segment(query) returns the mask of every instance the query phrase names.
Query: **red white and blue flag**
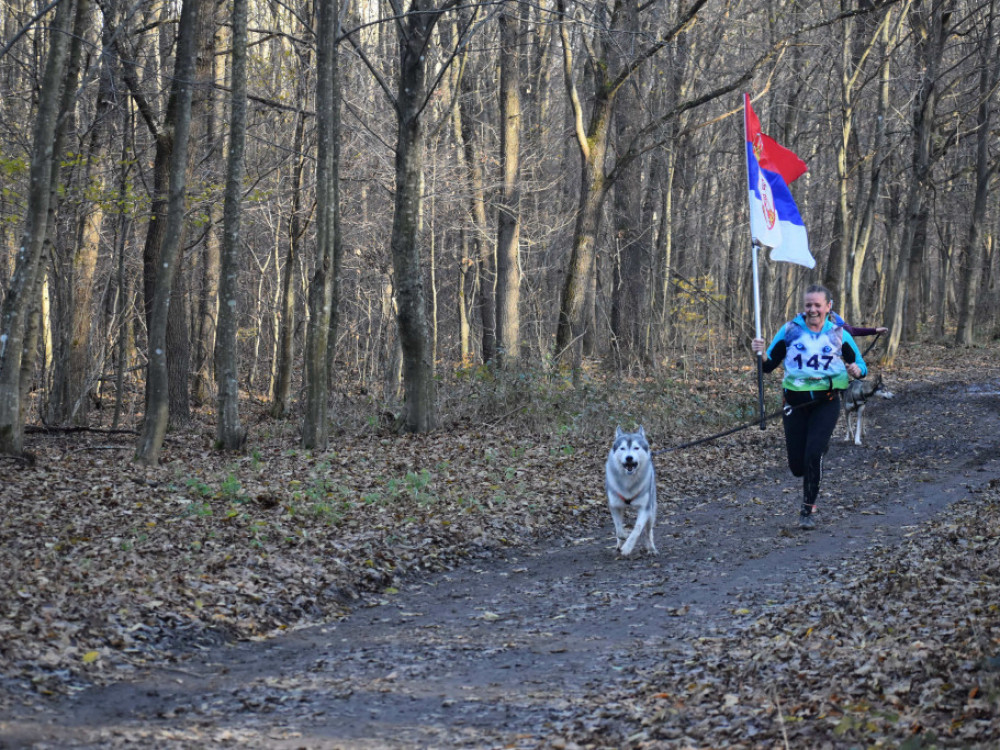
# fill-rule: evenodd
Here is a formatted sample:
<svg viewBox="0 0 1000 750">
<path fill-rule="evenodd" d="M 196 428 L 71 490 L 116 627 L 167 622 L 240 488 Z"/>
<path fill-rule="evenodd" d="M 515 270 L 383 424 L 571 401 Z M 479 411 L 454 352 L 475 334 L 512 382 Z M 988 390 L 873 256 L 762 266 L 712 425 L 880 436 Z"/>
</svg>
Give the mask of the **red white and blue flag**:
<svg viewBox="0 0 1000 750">
<path fill-rule="evenodd" d="M 770 256 L 772 260 L 791 262 L 811 268 L 815 267 L 815 261 L 809 250 L 807 235 L 803 220 L 787 186 L 807 171 L 806 165 L 797 155 L 761 132 L 759 120 L 752 108 L 748 94 L 744 94 L 745 135 L 747 160 L 751 237 L 759 245 L 771 248 Z"/>
</svg>

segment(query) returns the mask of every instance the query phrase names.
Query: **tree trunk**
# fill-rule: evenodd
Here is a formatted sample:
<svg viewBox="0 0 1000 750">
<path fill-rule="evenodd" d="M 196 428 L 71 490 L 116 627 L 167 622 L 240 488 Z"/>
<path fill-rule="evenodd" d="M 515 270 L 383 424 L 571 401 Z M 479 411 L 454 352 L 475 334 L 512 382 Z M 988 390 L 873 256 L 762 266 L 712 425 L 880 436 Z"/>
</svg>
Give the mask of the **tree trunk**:
<svg viewBox="0 0 1000 750">
<path fill-rule="evenodd" d="M 979 88 L 980 100 L 977 115 L 976 186 L 974 203 L 965 243 L 965 264 L 961 274 L 961 293 L 959 299 L 959 314 L 955 341 L 958 346 L 971 346 L 974 342 L 974 327 L 980 278 L 986 278 L 984 263 L 985 242 L 981 228 L 986 222 L 987 203 L 990 191 L 990 182 L 997 167 L 990 164 L 991 91 L 995 91 L 1000 77 L 1000 50 L 995 34 L 996 0 L 992 0 L 989 7 L 985 33 L 980 43 L 980 73 Z"/>
<path fill-rule="evenodd" d="M 87 396 L 90 365 L 91 331 L 94 316 L 92 307 L 93 283 L 98 256 L 101 227 L 103 220 L 105 157 L 108 144 L 108 120 L 111 114 L 112 76 L 108 58 L 102 58 L 98 98 L 81 180 L 84 194 L 101 198 L 81 201 L 74 230 L 67 229 L 68 218 L 60 228 L 56 226 L 56 197 L 50 197 L 48 231 L 63 233 L 63 241 L 53 241 L 55 260 L 58 267 L 53 280 L 57 293 L 55 308 L 59 310 L 51 354 L 60 364 L 53 372 L 49 414 L 52 421 L 62 423 L 71 420 L 78 424 L 86 424 L 88 402 Z M 72 44 L 60 112 L 75 113 L 73 102 L 78 84 L 83 44 L 93 20 L 92 5 L 86 0 L 80 0 L 77 5 Z M 69 114 L 58 128 L 55 154 L 64 155 L 75 115 Z M 57 168 L 53 175 L 52 189 L 56 190 L 60 184 L 60 171 L 68 176 L 75 167 Z M 105 39 L 110 35 L 109 25 L 105 25 Z"/>
<path fill-rule="evenodd" d="M 43 79 L 39 94 L 31 154 L 30 179 L 22 238 L 12 277 L 0 311 L 0 453 L 19 455 L 23 452 L 24 425 L 22 367 L 28 335 L 28 323 L 37 303 L 32 290 L 36 290 L 46 232 L 55 158 L 55 145 L 61 98 L 71 39 L 70 29 L 74 18 L 74 3 L 64 2 L 57 6 L 49 40 L 49 50 Z"/>
<path fill-rule="evenodd" d="M 415 0 L 397 29 L 400 52 L 399 81 L 395 99 L 398 121 L 395 161 L 395 195 L 390 243 L 398 307 L 397 318 L 402 356 L 403 381 L 406 398 L 406 430 L 413 432 L 425 432 L 435 428 L 437 420 L 431 332 L 428 318 L 427 299 L 418 233 L 421 200 L 420 188 L 424 153 L 424 136 L 421 116 L 426 96 L 426 48 L 431 42 L 434 27 L 442 12 L 425 0 Z"/>
<path fill-rule="evenodd" d="M 581 161 L 580 191 L 572 251 L 560 301 L 556 343 L 556 359 L 578 370 L 582 359 L 582 342 L 591 332 L 588 327 L 590 312 L 587 308 L 588 290 L 593 283 L 589 276 L 593 273 L 603 202 L 607 192 L 640 153 L 635 140 L 619 155 L 611 172 L 605 174 L 605 157 L 607 152 L 611 117 L 616 98 L 644 61 L 650 59 L 681 32 L 705 4 L 706 0 L 695 0 L 683 10 L 675 25 L 664 35 L 645 48 L 631 47 L 635 39 L 634 30 L 627 27 L 626 22 L 638 10 L 627 5 L 635 0 L 617 0 L 606 30 L 597 33 L 589 46 L 589 70 L 593 92 L 589 122 L 584 126 L 583 108 L 573 77 L 573 64 L 565 0 L 559 0 L 560 31 L 563 53 L 564 80 L 573 116 L 575 135 Z M 633 51 L 616 70 L 610 71 L 606 49 L 608 45 L 623 46 Z M 749 72 L 701 98 L 702 103 L 733 89 L 750 76 Z M 680 111 L 674 110 L 667 118 L 676 116 Z M 667 122 L 665 118 L 658 121 L 658 127 Z"/>
<path fill-rule="evenodd" d="M 649 252 L 649 235 L 639 218 L 642 214 L 642 163 L 634 158 L 620 173 L 614 187 L 613 275 L 612 279 L 611 330 L 614 337 L 613 348 L 620 365 L 635 358 L 644 361 L 642 321 L 646 319 L 646 303 L 648 287 L 651 279 L 646 260 Z M 617 153 L 624 154 L 636 136 L 637 126 L 636 119 L 642 110 L 636 75 L 622 87 L 615 103 L 615 124 L 614 137 Z M 639 32 L 638 9 L 634 3 L 625 3 L 623 7 L 624 27 Z M 627 65 L 628 61 L 622 54 L 612 56 L 617 67 Z"/>
<path fill-rule="evenodd" d="M 142 432 L 136 451 L 136 460 L 147 465 L 157 465 L 169 418 L 169 380 L 167 354 L 167 333 L 172 291 L 177 270 L 184 221 L 187 162 L 193 80 L 196 54 L 197 22 L 200 0 L 184 0 L 179 23 L 176 61 L 166 121 L 173 123 L 172 133 L 168 137 L 172 145 L 165 225 L 149 313 L 149 347 L 145 413 Z"/>
<path fill-rule="evenodd" d="M 148 340 L 153 323 L 151 318 L 154 298 L 161 274 L 165 267 L 160 257 L 169 228 L 169 195 L 173 178 L 172 171 L 177 158 L 175 152 L 178 109 L 174 101 L 176 87 L 172 86 L 163 122 L 157 122 L 155 108 L 144 93 L 136 63 L 137 52 L 130 47 L 124 35 L 118 35 L 115 40 L 122 63 L 122 73 L 139 113 L 154 139 L 153 187 L 143 254 L 143 298 Z M 165 387 L 169 420 L 180 425 L 190 420 L 189 388 L 190 358 L 189 301 L 186 295 L 184 274 L 171 269 L 174 287 L 170 292 L 172 310 L 166 319 L 165 352 L 168 380 Z M 185 97 L 194 97 L 191 89 L 196 61 L 190 61 L 192 79 L 185 82 Z M 166 27 L 170 6 L 164 6 L 159 13 Z M 100 5 L 106 16 L 113 16 L 113 11 L 106 1 Z M 190 103 L 185 108 L 189 122 L 185 127 L 190 130 Z M 195 34 L 193 57 L 197 55 L 197 28 Z M 183 220 L 178 245 L 183 243 L 184 230 Z M 169 46 L 162 33 L 161 46 Z M 147 361 L 153 361 L 152 346 Z M 187 164 L 189 155 L 179 157 Z M 161 49 L 161 54 L 166 55 L 166 49 Z M 147 378 L 147 396 L 150 390 Z M 175 68 L 180 62 L 175 59 Z"/>
<path fill-rule="evenodd" d="M 117 222 L 115 249 L 115 282 L 117 289 L 112 317 L 115 322 L 116 343 L 115 352 L 116 369 L 115 374 L 115 403 L 112 418 L 112 429 L 119 428 L 124 402 L 124 383 L 129 361 L 129 341 L 133 317 L 128 313 L 130 292 L 130 278 L 125 273 L 126 257 L 132 219 L 120 211 Z M 128 196 L 128 185 L 127 172 L 122 169 L 117 194 L 118 200 L 124 205 Z M 127 148 L 122 144 L 121 163 L 126 162 Z"/>
<path fill-rule="evenodd" d="M 170 422 L 175 425 L 184 425 L 190 422 L 191 415 L 190 390 L 191 356 L 191 305 L 187 275 L 179 268 L 174 276 L 174 286 L 171 292 L 171 307 L 167 322 L 168 409 Z M 178 250 L 177 264 L 183 262 L 183 257 Z"/>
<path fill-rule="evenodd" d="M 660 328 L 660 344 L 665 347 L 669 341 L 673 325 L 670 313 L 673 300 L 673 277 L 674 273 L 673 242 L 674 223 L 673 204 L 674 179 L 676 171 L 676 162 L 673 149 L 662 155 L 664 176 L 662 182 L 661 215 L 657 233 L 656 250 L 658 277 L 658 299 L 654 317 Z"/>
<path fill-rule="evenodd" d="M 219 380 L 213 376 L 213 361 L 219 314 L 220 276 L 220 240 L 218 231 L 221 211 L 217 201 L 210 199 L 205 207 L 206 223 L 202 244 L 200 282 L 191 284 L 198 290 L 195 325 L 192 395 L 195 402 L 201 404 L 210 402 L 213 382 Z M 214 84 L 217 70 L 215 5 L 206 7 L 199 22 L 198 55 L 196 69 L 196 84 L 192 104 L 192 143 L 197 153 L 193 163 L 203 165 L 204 176 L 196 175 L 210 191 L 222 169 L 220 164 L 222 151 L 218 123 L 221 118 L 217 108 Z"/>
<path fill-rule="evenodd" d="M 474 100 L 474 82 L 466 71 L 461 80 L 462 95 L 459 104 L 462 150 L 462 154 L 469 181 L 469 213 L 471 221 L 472 255 L 478 265 L 479 287 L 477 302 L 482 327 L 481 344 L 482 362 L 487 363 L 495 362 L 497 354 L 496 305 L 495 299 L 496 267 L 493 245 L 486 240 L 488 226 L 483 168 L 484 158 L 471 108 Z"/>
<path fill-rule="evenodd" d="M 823 283 L 831 291 L 836 306 L 844 311 L 846 278 L 851 230 L 850 179 L 852 172 L 850 161 L 850 147 L 855 114 L 854 100 L 855 64 L 853 49 L 854 19 L 846 18 L 840 27 L 842 33 L 840 63 L 840 130 L 838 134 L 836 157 L 837 176 L 836 209 L 834 216 L 834 225 Z M 841 11 L 847 10 L 848 0 L 840 0 Z"/>
<path fill-rule="evenodd" d="M 229 146 L 223 215 L 223 225 L 219 283 L 220 287 L 218 325 L 214 342 L 215 374 L 218 397 L 217 441 L 220 449 L 235 450 L 242 448 L 246 439 L 246 432 L 240 423 L 237 342 L 238 313 L 237 309 L 238 279 L 241 232 L 241 205 L 242 201 L 247 112 L 247 70 L 246 59 L 248 0 L 233 0 L 232 17 L 232 59 Z"/>
<path fill-rule="evenodd" d="M 510 6 L 499 17 L 501 42 L 500 55 L 500 112 L 501 136 L 500 151 L 502 183 L 498 198 L 496 322 L 497 328 L 497 355 L 500 366 L 509 367 L 520 359 L 520 270 L 519 247 L 520 223 L 520 197 L 519 180 L 521 123 L 520 78 L 519 72 L 520 58 L 518 51 L 521 37 L 517 6 Z"/>
<path fill-rule="evenodd" d="M 294 282 L 301 253 L 301 242 L 304 229 L 301 214 L 303 172 L 305 165 L 305 158 L 299 155 L 293 168 L 291 190 L 292 203 L 288 225 L 288 246 L 280 284 L 280 313 L 276 352 L 275 373 L 270 413 L 272 417 L 281 418 L 287 414 L 290 400 L 296 308 L 296 286 Z M 304 141 L 305 117 L 304 112 L 297 112 L 293 141 L 293 152 L 301 155 Z"/>
<path fill-rule="evenodd" d="M 565 19 L 561 24 L 565 84 L 569 99 L 573 106 L 580 160 L 580 189 L 577 215 L 569 263 L 560 300 L 556 342 L 556 359 L 577 371 L 582 363 L 582 346 L 589 318 L 586 304 L 596 252 L 596 245 L 606 187 L 604 167 L 611 113 L 614 103 L 615 90 L 610 88 L 606 76 L 606 65 L 594 64 L 594 87 L 596 94 L 592 107 L 588 126 L 584 130 L 582 108 L 572 74 L 572 52 Z M 560 17 L 565 17 L 565 3 L 559 0 Z"/>
<path fill-rule="evenodd" d="M 456 309 L 459 325 L 460 351 L 462 367 L 469 366 L 472 361 L 471 329 L 469 318 L 467 300 L 467 289 L 469 285 L 469 270 L 473 263 L 469 256 L 467 234 L 464 227 L 460 231 L 460 237 L 458 243 L 460 255 L 457 260 L 456 299 Z"/>
<path fill-rule="evenodd" d="M 951 15 L 952 0 L 947 0 L 930 8 L 911 8 L 910 17 L 914 32 L 916 59 L 921 75 L 920 87 L 913 102 L 913 147 L 911 161 L 911 182 L 907 199 L 904 232 L 889 311 L 890 334 L 885 358 L 887 363 L 892 363 L 902 339 L 914 339 L 917 316 L 913 310 L 920 298 L 921 278 L 929 218 L 930 175 L 934 160 L 943 154 L 939 151 L 932 151 L 932 142 L 935 129 L 938 75 L 945 41 L 949 32 L 946 25 Z"/>
<path fill-rule="evenodd" d="M 317 205 L 316 264 L 308 294 L 310 311 L 306 349 L 306 401 L 302 432 L 302 443 L 304 448 L 325 450 L 328 442 L 328 405 L 329 401 L 331 332 L 336 330 L 337 289 L 340 259 L 338 255 L 339 211 L 338 169 L 339 99 L 336 43 L 338 0 L 320 0 L 317 4 L 317 135 L 318 139 L 316 181 Z"/>
<path fill-rule="evenodd" d="M 858 220 L 853 242 L 854 255 L 849 278 L 849 293 L 847 297 L 847 306 L 843 308 L 848 320 L 857 325 L 868 325 L 862 321 L 870 320 L 872 311 L 864 312 L 861 288 L 871 235 L 875 222 L 876 210 L 882 186 L 883 166 L 888 157 L 884 153 L 886 139 L 887 121 L 891 104 L 890 73 L 891 54 L 890 49 L 897 39 L 901 18 L 892 28 L 892 10 L 888 9 L 879 33 L 881 57 L 879 71 L 879 96 L 875 119 L 875 131 L 871 154 L 873 162 L 866 199 Z"/>
</svg>

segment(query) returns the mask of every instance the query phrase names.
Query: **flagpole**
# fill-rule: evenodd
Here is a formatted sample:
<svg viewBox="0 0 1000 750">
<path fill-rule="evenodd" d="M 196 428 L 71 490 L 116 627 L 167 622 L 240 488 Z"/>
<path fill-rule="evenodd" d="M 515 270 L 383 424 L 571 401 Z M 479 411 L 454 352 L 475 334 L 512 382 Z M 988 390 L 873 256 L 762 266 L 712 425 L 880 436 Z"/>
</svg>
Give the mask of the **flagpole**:
<svg viewBox="0 0 1000 750">
<path fill-rule="evenodd" d="M 762 338 L 761 323 L 761 316 L 758 253 L 760 245 L 753 237 L 752 226 L 751 227 L 753 283 L 755 322 L 755 338 Z M 760 430 L 766 430 L 766 420 L 764 406 L 763 364 L 763 352 L 758 352 L 756 360 L 758 391 L 758 403 L 760 419 Z M 749 158 L 746 154 L 747 112 L 750 94 L 744 93 L 744 144 L 746 173 L 747 177 L 744 184 L 749 185 L 750 174 L 749 167 Z M 749 205 L 749 191 L 748 194 L 748 207 Z"/>
<path fill-rule="evenodd" d="M 762 338 L 761 323 L 761 313 L 758 264 L 759 243 L 753 241 L 752 248 L 753 282 L 755 318 L 755 338 Z M 758 402 L 760 418 L 760 430 L 766 430 L 766 420 L 764 406 L 764 392 L 762 363 L 763 359 L 763 352 L 757 352 L 756 364 L 758 388 Z"/>
</svg>

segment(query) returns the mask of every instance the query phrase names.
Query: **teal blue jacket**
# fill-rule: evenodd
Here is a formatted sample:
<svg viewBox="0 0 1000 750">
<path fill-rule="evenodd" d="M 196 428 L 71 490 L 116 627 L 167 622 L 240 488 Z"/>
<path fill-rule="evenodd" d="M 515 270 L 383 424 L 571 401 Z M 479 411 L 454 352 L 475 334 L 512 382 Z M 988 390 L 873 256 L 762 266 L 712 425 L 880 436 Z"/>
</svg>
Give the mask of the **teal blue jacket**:
<svg viewBox="0 0 1000 750">
<path fill-rule="evenodd" d="M 763 363 L 763 372 L 770 372 L 780 365 L 784 366 L 783 388 L 794 391 L 822 391 L 846 389 L 850 380 L 845 366 L 852 362 L 860 366 L 862 378 L 867 374 L 868 368 L 854 339 L 843 327 L 827 319 L 819 332 L 812 332 L 806 324 L 802 314 L 783 325 L 775 336 L 767 349 Z"/>
</svg>

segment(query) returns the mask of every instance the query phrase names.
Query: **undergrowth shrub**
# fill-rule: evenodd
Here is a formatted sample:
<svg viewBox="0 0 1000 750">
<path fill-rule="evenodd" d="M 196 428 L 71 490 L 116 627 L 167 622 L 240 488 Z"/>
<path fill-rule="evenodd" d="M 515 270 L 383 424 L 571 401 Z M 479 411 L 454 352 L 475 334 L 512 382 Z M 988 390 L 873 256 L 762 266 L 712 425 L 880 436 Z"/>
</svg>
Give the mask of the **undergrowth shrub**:
<svg viewBox="0 0 1000 750">
<path fill-rule="evenodd" d="M 650 435 L 672 435 L 674 443 L 701 436 L 753 420 L 758 416 L 757 386 L 752 357 L 734 365 L 732 351 L 725 357 L 687 352 L 681 366 L 665 366 L 654 371 L 621 371 L 596 360 L 586 360 L 575 387 L 568 372 L 538 364 L 504 370 L 482 365 L 438 369 L 438 428 L 445 431 L 467 427 L 507 430 L 527 435 L 603 436 L 619 425 L 628 430 L 642 424 Z M 379 390 L 346 386 L 331 395 L 332 435 L 393 435 L 402 431 L 405 404 L 394 396 L 380 396 Z M 299 414 L 287 420 L 264 420 L 265 429 L 294 440 L 299 427 Z M 770 413 L 779 406 L 779 389 L 771 377 L 765 383 L 765 408 Z"/>
<path fill-rule="evenodd" d="M 588 364 L 577 388 L 566 375 L 538 370 L 498 371 L 483 367 L 461 370 L 443 379 L 439 412 L 442 426 L 469 424 L 507 429 L 528 434 L 538 433 L 577 436 L 604 436 L 618 425 L 631 430 L 643 425 L 649 435 L 703 436 L 707 431 L 729 428 L 754 419 L 758 414 L 756 379 L 751 368 L 720 369 L 706 366 L 695 372 L 690 367 L 683 373 L 670 371 L 654 376 L 626 376 Z M 769 382 L 765 385 L 766 407 L 770 412 L 778 405 L 778 390 Z"/>
</svg>

